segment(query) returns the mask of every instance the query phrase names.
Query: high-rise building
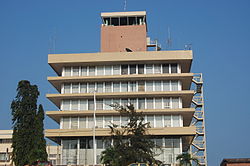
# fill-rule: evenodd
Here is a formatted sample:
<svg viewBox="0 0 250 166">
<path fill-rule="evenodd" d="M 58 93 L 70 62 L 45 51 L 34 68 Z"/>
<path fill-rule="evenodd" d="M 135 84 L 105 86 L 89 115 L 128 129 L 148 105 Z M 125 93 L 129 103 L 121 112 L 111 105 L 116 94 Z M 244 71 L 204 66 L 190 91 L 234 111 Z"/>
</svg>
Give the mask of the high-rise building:
<svg viewBox="0 0 250 166">
<path fill-rule="evenodd" d="M 67 164 L 90 165 L 100 162 L 100 153 L 109 145 L 103 141 L 103 138 L 109 136 L 110 132 L 108 126 L 111 122 L 120 126 L 127 122 L 127 117 L 122 116 L 110 106 L 113 103 L 118 103 L 122 105 L 132 103 L 138 111 L 142 111 L 145 117 L 145 121 L 150 123 L 151 127 L 148 131 L 154 138 L 155 143 L 162 148 L 162 153 L 156 158 L 169 165 L 177 165 L 176 156 L 184 152 L 193 153 L 200 161 L 200 165 L 206 165 L 206 158 L 204 124 L 204 117 L 201 74 L 195 74 L 190 72 L 193 57 L 192 50 L 183 50 L 161 51 L 160 47 L 156 42 L 152 42 L 147 36 L 147 30 L 146 12 L 123 12 L 101 13 L 102 22 L 101 29 L 101 52 L 95 53 L 61 54 L 48 54 L 48 63 L 54 70 L 58 76 L 54 77 L 48 77 L 48 81 L 54 86 L 59 93 L 55 94 L 47 94 L 47 98 L 55 104 L 59 110 L 55 111 L 47 111 L 47 115 L 57 122 L 61 127 L 58 129 L 52 129 L 46 130 L 46 137 L 54 141 L 62 146 L 61 165 Z M 191 90 L 191 85 L 193 81 L 195 89 Z"/>
</svg>

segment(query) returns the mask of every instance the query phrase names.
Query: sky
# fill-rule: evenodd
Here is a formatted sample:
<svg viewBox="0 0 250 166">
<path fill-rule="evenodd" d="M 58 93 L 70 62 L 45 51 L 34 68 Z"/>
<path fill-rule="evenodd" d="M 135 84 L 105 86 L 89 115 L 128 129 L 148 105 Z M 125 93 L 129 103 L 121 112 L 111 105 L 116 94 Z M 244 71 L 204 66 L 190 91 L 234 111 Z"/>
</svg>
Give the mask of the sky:
<svg viewBox="0 0 250 166">
<path fill-rule="evenodd" d="M 249 53 L 250 43 L 250 0 L 154 0 L 127 0 L 126 11 L 147 11 L 148 34 L 152 39 L 158 39 L 163 49 L 167 49 L 168 28 L 170 29 L 172 40 L 172 49 L 184 49 L 184 44 L 192 44 L 194 55 L 193 65 L 191 70 L 195 73 L 203 72 L 204 82 L 204 87 L 206 122 L 208 166 L 214 166 L 219 165 L 223 158 L 250 157 L 249 129 L 250 123 L 250 110 L 248 105 L 250 88 L 249 65 L 250 57 Z M 0 88 L 0 129 L 12 129 L 10 104 L 16 94 L 17 83 L 21 80 L 28 80 L 33 84 L 38 85 L 40 93 L 39 103 L 43 104 L 45 110 L 58 110 L 45 96 L 46 93 L 55 93 L 54 87 L 47 82 L 47 77 L 56 75 L 47 63 L 47 54 L 54 48 L 55 53 L 75 53 L 100 52 L 100 29 L 101 21 L 100 12 L 115 12 L 124 10 L 124 0 L 45 0 L 41 1 L 27 0 L 0 0 L 0 71 L 1 75 Z M 57 124 L 47 117 L 44 124 L 46 129 L 58 128 Z M 51 43 L 53 37 L 55 41 L 55 48 Z"/>
</svg>

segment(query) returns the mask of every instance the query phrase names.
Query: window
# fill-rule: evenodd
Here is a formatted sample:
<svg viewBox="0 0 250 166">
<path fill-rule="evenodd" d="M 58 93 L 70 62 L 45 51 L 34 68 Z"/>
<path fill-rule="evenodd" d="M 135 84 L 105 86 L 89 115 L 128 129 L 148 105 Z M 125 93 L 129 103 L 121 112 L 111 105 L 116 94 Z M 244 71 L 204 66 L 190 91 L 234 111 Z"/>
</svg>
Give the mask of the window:
<svg viewBox="0 0 250 166">
<path fill-rule="evenodd" d="M 163 71 L 163 73 L 169 73 L 169 64 L 164 64 L 162 65 Z"/>
<path fill-rule="evenodd" d="M 95 83 L 89 83 L 88 86 L 88 93 L 94 93 L 95 89 Z"/>
<path fill-rule="evenodd" d="M 95 74 L 95 66 L 89 66 L 89 76 L 94 76 Z"/>
<path fill-rule="evenodd" d="M 122 126 L 120 124 L 120 116 L 114 116 L 113 119 L 113 123 L 117 125 L 118 125 L 118 127 Z"/>
<path fill-rule="evenodd" d="M 172 100 L 172 108 L 179 108 L 179 98 L 177 97 L 173 97 Z"/>
<path fill-rule="evenodd" d="M 180 127 L 180 117 L 178 115 L 174 115 L 172 116 L 173 122 L 173 127 Z"/>
<path fill-rule="evenodd" d="M 154 128 L 155 127 L 154 124 L 154 116 L 147 116 L 147 122 L 149 122 L 150 127 Z"/>
<path fill-rule="evenodd" d="M 164 108 L 165 109 L 169 109 L 170 107 L 170 98 L 163 98 Z"/>
<path fill-rule="evenodd" d="M 79 67 L 73 67 L 73 76 L 79 76 Z"/>
<path fill-rule="evenodd" d="M 104 75 L 104 66 L 97 66 L 97 75 Z"/>
<path fill-rule="evenodd" d="M 136 90 L 136 82 L 130 82 L 129 86 L 130 84 L 130 90 L 131 92 L 135 92 Z"/>
<path fill-rule="evenodd" d="M 146 91 L 150 91 L 148 92 L 153 91 L 153 81 L 146 81 Z"/>
<path fill-rule="evenodd" d="M 129 101 L 128 103 L 128 99 L 121 99 L 121 105 L 125 106 L 128 105 Z"/>
<path fill-rule="evenodd" d="M 120 65 L 114 65 L 113 68 L 113 75 L 120 75 L 121 71 L 120 70 Z"/>
<path fill-rule="evenodd" d="M 146 64 L 146 73 L 149 74 L 153 74 L 153 65 L 151 64 Z"/>
<path fill-rule="evenodd" d="M 106 25 L 110 25 L 111 24 L 110 19 L 110 17 L 106 17 L 108 18 L 103 18 L 105 26 Z"/>
<path fill-rule="evenodd" d="M 171 73 L 177 73 L 177 64 L 171 64 Z"/>
<path fill-rule="evenodd" d="M 137 108 L 137 100 L 135 99 L 130 99 L 129 103 L 133 105 L 136 110 Z"/>
<path fill-rule="evenodd" d="M 71 67 L 65 67 L 64 70 L 64 76 L 71 76 Z"/>
<path fill-rule="evenodd" d="M 105 92 L 111 92 L 111 82 L 105 82 Z"/>
<path fill-rule="evenodd" d="M 99 93 L 103 93 L 103 85 L 104 87 L 103 83 L 97 83 L 97 92 Z"/>
<path fill-rule="evenodd" d="M 71 110 L 78 110 L 78 100 L 72 100 L 71 102 L 72 106 Z"/>
<path fill-rule="evenodd" d="M 170 91 L 170 81 L 163 81 L 163 91 Z"/>
<path fill-rule="evenodd" d="M 173 91 L 178 91 L 178 81 L 171 81 L 172 92 Z"/>
<path fill-rule="evenodd" d="M 73 83 L 72 86 L 72 93 L 79 93 L 79 83 Z"/>
<path fill-rule="evenodd" d="M 112 109 L 110 105 L 112 104 L 112 100 L 110 99 L 105 99 L 105 103 L 104 101 L 105 107 L 104 105 L 105 109 L 106 110 L 111 110 Z"/>
<path fill-rule="evenodd" d="M 162 109 L 162 98 L 155 98 L 155 109 Z"/>
<path fill-rule="evenodd" d="M 161 91 L 161 81 L 155 81 L 155 91 Z"/>
<path fill-rule="evenodd" d="M 72 117 L 71 120 L 71 129 L 77 129 L 78 127 L 78 118 L 76 117 Z"/>
<path fill-rule="evenodd" d="M 122 82 L 121 85 L 121 92 L 128 92 L 128 82 Z"/>
<path fill-rule="evenodd" d="M 99 128 L 103 128 L 103 117 L 102 116 L 100 117 L 96 117 L 96 126 Z"/>
<path fill-rule="evenodd" d="M 103 99 L 97 99 L 96 102 L 96 109 L 99 110 L 103 110 Z"/>
<path fill-rule="evenodd" d="M 64 110 L 70 110 L 70 100 L 63 100 L 62 103 L 63 107 L 61 108 Z"/>
<path fill-rule="evenodd" d="M 134 17 L 128 17 L 129 25 L 136 25 L 136 18 Z"/>
<path fill-rule="evenodd" d="M 138 101 L 138 109 L 145 109 L 145 98 L 139 98 Z"/>
<path fill-rule="evenodd" d="M 65 82 L 64 87 L 64 93 L 71 93 L 70 90 L 71 92 L 70 88 L 71 90 L 71 84 L 66 84 Z"/>
<path fill-rule="evenodd" d="M 138 74 L 144 74 L 144 64 L 139 64 L 138 67 Z"/>
<path fill-rule="evenodd" d="M 165 147 L 168 148 L 173 148 L 173 142 L 172 138 L 165 138 Z"/>
<path fill-rule="evenodd" d="M 70 118 L 68 117 L 63 117 L 62 120 L 63 120 L 63 124 L 62 128 L 65 129 L 69 129 L 69 124 Z"/>
<path fill-rule="evenodd" d="M 154 127 L 163 127 L 162 115 L 161 117 L 161 115 L 157 115 L 155 116 L 156 126 Z"/>
<path fill-rule="evenodd" d="M 87 93 L 87 83 L 81 83 L 80 86 L 80 93 Z"/>
<path fill-rule="evenodd" d="M 94 126 L 94 124 L 93 117 L 88 117 L 88 128 L 93 128 Z"/>
<path fill-rule="evenodd" d="M 119 18 L 111 17 L 111 25 L 115 26 L 119 26 Z"/>
<path fill-rule="evenodd" d="M 83 76 L 87 76 L 87 68 L 88 67 L 84 66 L 82 67 L 81 68 L 81 75 Z"/>
<path fill-rule="evenodd" d="M 154 108 L 153 103 L 153 98 L 147 98 L 147 109 L 153 109 Z"/>
<path fill-rule="evenodd" d="M 145 82 L 143 81 L 138 81 L 138 91 L 145 91 Z"/>
<path fill-rule="evenodd" d="M 105 75 L 111 75 L 112 70 L 112 66 L 105 66 Z"/>
<path fill-rule="evenodd" d="M 86 138 L 80 138 L 80 149 L 86 149 L 87 145 L 86 142 L 87 142 Z"/>
<path fill-rule="evenodd" d="M 128 18 L 126 17 L 120 17 L 120 25 L 128 25 Z"/>
<path fill-rule="evenodd" d="M 80 100 L 80 110 L 87 110 L 87 100 Z"/>
<path fill-rule="evenodd" d="M 162 138 L 156 138 L 155 141 L 156 146 L 158 147 L 162 147 L 163 145 L 163 143 Z"/>
<path fill-rule="evenodd" d="M 113 92 L 120 92 L 120 82 L 114 82 L 113 85 Z"/>
<path fill-rule="evenodd" d="M 171 127 L 171 116 L 169 115 L 165 115 L 164 118 L 164 127 Z"/>
<path fill-rule="evenodd" d="M 120 99 L 113 99 L 113 104 L 117 104 L 120 105 Z"/>
<path fill-rule="evenodd" d="M 88 110 L 94 110 L 94 100 L 88 100 Z"/>
<path fill-rule="evenodd" d="M 128 65 L 121 65 L 121 74 L 123 75 L 127 75 L 128 73 Z"/>
<path fill-rule="evenodd" d="M 101 138 L 97 138 L 96 141 L 97 146 L 96 144 L 97 148 L 98 149 L 103 149 L 103 140 Z"/>
<path fill-rule="evenodd" d="M 109 116 L 105 116 L 104 119 L 105 126 L 103 127 L 108 128 L 109 125 L 111 125 L 111 117 Z"/>
<path fill-rule="evenodd" d="M 155 64 L 154 67 L 154 73 L 157 74 L 161 74 L 161 64 Z"/>
<path fill-rule="evenodd" d="M 130 74 L 136 74 L 136 65 L 130 65 Z"/>
<path fill-rule="evenodd" d="M 128 122 L 128 117 L 126 117 L 122 116 L 121 119 L 121 126 L 125 126 Z"/>
</svg>

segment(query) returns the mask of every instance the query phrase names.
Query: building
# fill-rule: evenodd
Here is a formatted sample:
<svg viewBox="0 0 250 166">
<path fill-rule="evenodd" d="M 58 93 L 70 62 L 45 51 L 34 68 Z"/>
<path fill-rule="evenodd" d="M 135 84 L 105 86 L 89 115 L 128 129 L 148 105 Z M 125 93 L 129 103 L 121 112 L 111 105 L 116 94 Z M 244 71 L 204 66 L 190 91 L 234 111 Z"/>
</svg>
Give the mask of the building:
<svg viewBox="0 0 250 166">
<path fill-rule="evenodd" d="M 175 157 L 183 152 L 191 152 L 199 158 L 201 165 L 206 165 L 205 134 L 202 88 L 202 74 L 195 74 L 190 72 L 193 56 L 192 50 L 160 51 L 160 47 L 156 42 L 152 42 L 147 36 L 147 24 L 145 11 L 138 12 L 123 12 L 101 13 L 102 22 L 101 29 L 101 52 L 95 53 L 61 54 L 48 54 L 48 62 L 57 75 L 53 77 L 48 77 L 48 81 L 52 84 L 59 93 L 53 94 L 47 94 L 47 98 L 57 106 L 59 110 L 49 111 L 45 113 L 60 125 L 60 129 L 50 129 L 46 130 L 46 137 L 54 141 L 62 146 L 62 156 L 61 165 L 71 164 L 76 165 L 91 165 L 95 163 L 100 164 L 100 155 L 107 145 L 102 138 L 108 136 L 110 132 L 108 126 L 111 122 L 121 126 L 127 122 L 127 118 L 120 116 L 118 112 L 112 109 L 109 104 L 116 103 L 123 105 L 132 103 L 138 111 L 143 111 L 146 122 L 150 122 L 149 134 L 153 135 L 156 144 L 162 146 L 163 153 L 157 157 L 168 165 L 177 165 Z M 194 83 L 195 90 L 191 90 L 191 83 Z M 95 144 L 93 144 L 93 134 L 96 139 Z M 97 118 L 94 122 L 94 114 Z"/>
<path fill-rule="evenodd" d="M 233 159 L 223 159 L 223 160 L 220 165 L 221 166 L 250 166 L 250 158 L 235 158 Z"/>
<path fill-rule="evenodd" d="M 12 135 L 13 131 L 11 130 L 0 130 L 0 166 L 10 166 L 14 165 L 11 159 L 12 151 L 12 147 L 11 149 L 12 143 Z M 52 145 L 47 145 L 48 160 L 54 165 L 58 165 L 61 159 L 60 158 L 60 153 L 61 151 L 60 146 Z"/>
</svg>

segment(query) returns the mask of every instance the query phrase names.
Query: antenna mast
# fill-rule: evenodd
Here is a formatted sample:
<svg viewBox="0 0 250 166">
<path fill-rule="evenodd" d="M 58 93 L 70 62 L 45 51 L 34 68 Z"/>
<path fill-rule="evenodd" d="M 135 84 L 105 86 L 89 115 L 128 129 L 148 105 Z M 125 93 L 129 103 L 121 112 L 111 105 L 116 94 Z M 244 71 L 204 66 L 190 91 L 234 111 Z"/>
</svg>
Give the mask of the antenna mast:
<svg viewBox="0 0 250 166">
<path fill-rule="evenodd" d="M 126 11 L 127 4 L 127 0 L 124 0 L 124 11 Z"/>
<path fill-rule="evenodd" d="M 167 48 L 171 48 L 172 46 L 172 41 L 171 36 L 170 27 L 168 27 L 168 35 L 167 44 Z"/>
</svg>

